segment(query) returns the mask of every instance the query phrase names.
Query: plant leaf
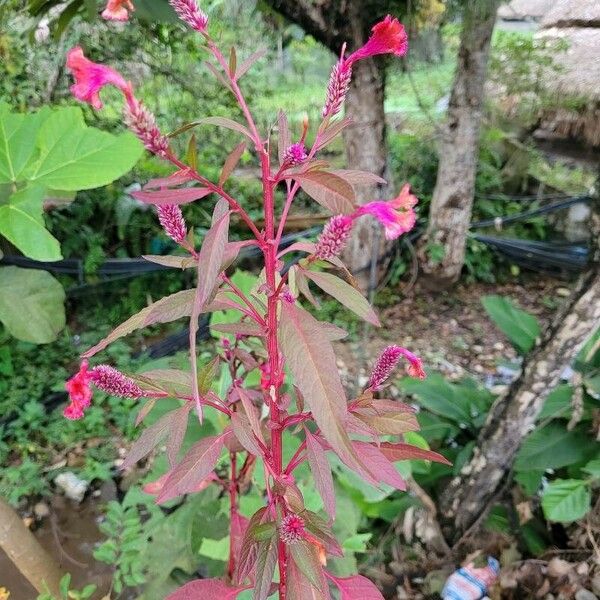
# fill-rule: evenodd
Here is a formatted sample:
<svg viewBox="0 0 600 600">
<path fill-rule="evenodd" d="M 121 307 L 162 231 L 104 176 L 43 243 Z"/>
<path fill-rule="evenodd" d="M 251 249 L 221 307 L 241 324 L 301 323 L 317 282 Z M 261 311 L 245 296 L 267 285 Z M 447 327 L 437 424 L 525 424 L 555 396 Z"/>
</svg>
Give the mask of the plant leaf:
<svg viewBox="0 0 600 600">
<path fill-rule="evenodd" d="M 283 301 L 281 310 L 280 329 L 280 339 L 282 350 L 294 380 L 310 407 L 314 418 L 325 438 L 332 448 L 350 468 L 364 469 L 356 455 L 344 426 L 347 410 L 345 394 L 340 378 L 333 349 L 319 322 L 302 308 Z"/>
<path fill-rule="evenodd" d="M 114 341 L 139 329 L 157 323 L 163 323 L 170 322 L 191 314 L 195 293 L 195 289 L 181 291 L 161 299 L 157 301 L 153 304 L 143 309 L 113 330 L 110 334 L 97 344 L 81 355 L 85 358 L 89 358 L 105 348 Z"/>
<path fill-rule="evenodd" d="M 203 600 L 228 600 L 236 598 L 238 594 L 248 588 L 240 587 L 232 587 L 217 579 L 203 579 L 199 580 L 191 581 L 166 597 L 166 600 L 198 600 L 200 597 Z"/>
<path fill-rule="evenodd" d="M 263 48 L 255 52 L 246 59 L 242 63 L 238 68 L 235 75 L 236 80 L 240 78 L 247 73 L 247 72 L 253 65 L 253 64 L 259 60 L 267 54 L 267 49 Z"/>
<path fill-rule="evenodd" d="M 583 518 L 589 511 L 591 507 L 591 492 L 589 487 L 585 481 L 570 479 L 566 480 L 558 479 L 550 483 L 544 491 L 541 502 L 545 517 L 551 521 L 569 523 Z"/>
<path fill-rule="evenodd" d="M 326 292 L 367 322 L 379 327 L 381 326 L 380 322 L 375 312 L 367 300 L 359 291 L 338 277 L 330 273 L 304 270 L 304 274 Z"/>
<path fill-rule="evenodd" d="M 520 353 L 524 354 L 533 348 L 535 342 L 541 331 L 538 320 L 533 316 L 526 312 L 516 307 L 512 301 L 508 298 L 496 295 L 488 295 L 481 299 L 484 308 L 497 327 L 507 336 L 510 341 Z"/>
<path fill-rule="evenodd" d="M 171 498 L 191 492 L 212 472 L 218 460 L 226 440 L 231 434 L 231 430 L 227 430 L 218 436 L 213 436 L 204 438 L 191 447 L 179 464 L 171 471 L 157 499 L 159 503 Z"/>
<path fill-rule="evenodd" d="M 54 341 L 60 331 L 64 328 L 66 320 L 64 307 L 65 293 L 61 284 L 48 272 L 8 266 L 0 268 L 0 319 L 11 335 L 21 340 L 36 344 L 45 344 Z"/>
<path fill-rule="evenodd" d="M 190 332 L 189 337 L 193 395 L 199 419 L 202 420 L 202 410 L 198 385 L 198 379 L 196 345 L 196 336 L 198 329 L 198 320 L 200 315 L 204 310 L 216 284 L 220 273 L 228 238 L 229 224 L 229 212 L 226 212 L 208 231 L 198 257 L 198 281 L 192 310 L 190 318 Z M 215 211 L 219 209 L 219 204 L 216 205 Z"/>
<path fill-rule="evenodd" d="M 152 204 L 158 206 L 162 206 L 175 204 L 179 205 L 189 203 L 207 196 L 212 193 L 211 189 L 199 187 L 186 187 L 188 188 L 168 189 L 163 189 L 156 191 L 134 191 L 129 194 L 137 200 L 148 204 Z"/>
<path fill-rule="evenodd" d="M 406 460 L 424 460 L 436 462 L 448 465 L 451 465 L 450 461 L 440 454 L 433 451 L 420 448 L 404 443 L 397 443 L 383 442 L 380 446 L 381 453 L 390 461 L 394 462 Z"/>
<path fill-rule="evenodd" d="M 267 540 L 258 543 L 255 577 L 255 581 L 252 600 L 266 600 L 270 594 L 274 574 L 278 556 L 277 552 L 278 542 L 278 537 L 275 529 L 272 536 Z"/>
<path fill-rule="evenodd" d="M 261 456 L 261 451 L 255 439 L 247 416 L 244 413 L 236 412 L 231 415 L 231 422 L 234 435 L 245 450 L 255 456 Z"/>
<path fill-rule="evenodd" d="M 366 442 L 354 441 L 352 443 L 364 464 L 368 467 L 369 471 L 376 474 L 381 482 L 402 491 L 406 491 L 406 483 L 394 466 L 377 447 Z"/>
<path fill-rule="evenodd" d="M 330 600 L 329 591 L 326 586 L 323 592 L 313 586 L 307 578 L 298 567 L 293 560 L 288 560 L 286 573 L 287 589 L 286 599 L 291 600 Z"/>
<path fill-rule="evenodd" d="M 354 212 L 355 208 L 355 194 L 351 185 L 338 176 L 326 171 L 309 171 L 294 176 L 299 182 L 304 191 L 333 214 L 350 214 Z"/>
<path fill-rule="evenodd" d="M 341 600 L 384 600 L 383 596 L 376 586 L 366 578 L 360 575 L 356 575 L 345 578 L 341 578 L 330 576 L 340 591 L 341 595 Z"/>
<path fill-rule="evenodd" d="M 307 579 L 313 587 L 320 591 L 324 590 L 326 586 L 323 572 L 323 568 L 319 560 L 316 546 L 304 540 L 299 540 L 294 543 L 289 545 L 290 555 L 295 564 L 302 573 Z"/>
<path fill-rule="evenodd" d="M 240 159 L 246 148 L 246 142 L 241 142 L 228 156 L 223 166 L 218 183 L 219 186 L 222 187 L 236 167 Z"/>
<path fill-rule="evenodd" d="M 309 430 L 305 428 L 305 433 L 307 456 L 309 465 L 314 478 L 316 488 L 323 500 L 325 510 L 332 520 L 335 519 L 336 505 L 334 486 L 331 467 L 327 459 L 326 454 L 319 442 Z"/>
</svg>

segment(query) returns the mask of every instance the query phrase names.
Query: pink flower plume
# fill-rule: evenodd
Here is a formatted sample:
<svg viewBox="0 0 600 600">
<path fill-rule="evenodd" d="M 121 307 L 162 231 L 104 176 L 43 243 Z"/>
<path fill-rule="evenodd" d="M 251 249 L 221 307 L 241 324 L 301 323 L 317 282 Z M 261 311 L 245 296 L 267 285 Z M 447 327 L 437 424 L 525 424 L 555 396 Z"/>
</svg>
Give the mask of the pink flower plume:
<svg viewBox="0 0 600 600">
<path fill-rule="evenodd" d="M 392 240 L 409 231 L 413 228 L 416 222 L 416 215 L 413 208 L 418 202 L 417 198 L 411 194 L 409 184 L 405 184 L 398 196 L 392 200 L 387 202 L 383 201 L 376 201 L 370 202 L 359 207 L 353 216 L 355 218 L 362 215 L 369 214 L 376 218 L 384 227 L 386 239 Z"/>
<path fill-rule="evenodd" d="M 376 392 L 386 382 L 396 367 L 401 357 L 404 357 L 409 363 L 408 371 L 409 375 L 421 379 L 425 379 L 426 375 L 423 369 L 422 362 L 419 358 L 405 348 L 395 345 L 390 345 L 383 350 L 377 360 L 373 368 L 368 384 L 368 388 Z"/>
<path fill-rule="evenodd" d="M 69 395 L 70 404 L 65 409 L 63 413 L 65 417 L 71 420 L 77 420 L 82 418 L 84 413 L 84 409 L 90 406 L 92 395 L 92 391 L 90 385 L 91 378 L 88 369 L 88 363 L 85 359 L 81 364 L 78 372 L 65 383 L 65 388 Z"/>
<path fill-rule="evenodd" d="M 404 26 L 399 22 L 397 18 L 387 15 L 384 20 L 376 24 L 372 29 L 372 33 L 366 44 L 348 57 L 347 62 L 351 65 L 358 60 L 382 54 L 392 54 L 398 56 L 403 56 L 408 51 L 408 38 Z"/>
</svg>

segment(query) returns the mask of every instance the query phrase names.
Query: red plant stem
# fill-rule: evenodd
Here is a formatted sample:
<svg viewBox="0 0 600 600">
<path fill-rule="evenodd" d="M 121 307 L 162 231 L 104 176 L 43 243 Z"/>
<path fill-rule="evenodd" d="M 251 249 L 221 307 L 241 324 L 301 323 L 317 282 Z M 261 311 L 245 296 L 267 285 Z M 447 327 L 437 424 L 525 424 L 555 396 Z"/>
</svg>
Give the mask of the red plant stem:
<svg viewBox="0 0 600 600">
<path fill-rule="evenodd" d="M 231 411 L 226 407 L 200 397 L 201 404 L 212 407 L 226 415 L 231 417 Z M 195 399 L 191 396 L 177 396 L 178 399 L 185 400 L 192 403 Z"/>
<path fill-rule="evenodd" d="M 277 315 L 278 293 L 276 289 L 276 257 L 278 248 L 275 236 L 274 211 L 274 183 L 271 178 L 270 165 L 270 159 L 267 151 L 263 150 L 261 154 L 261 161 L 264 201 L 265 233 L 265 245 L 263 249 L 265 264 L 266 282 L 268 290 L 267 313 L 267 349 L 270 376 L 269 397 L 273 465 L 276 477 L 282 473 L 282 437 L 283 429 L 279 407 L 280 361 L 277 330 Z M 286 569 L 287 555 L 285 543 L 280 540 L 278 546 L 279 582 L 279 600 L 286 600 Z M 276 497 L 275 502 L 281 502 L 281 498 Z"/>
<path fill-rule="evenodd" d="M 230 453 L 231 469 L 231 474 L 229 484 L 230 510 L 230 543 L 228 569 L 228 575 L 230 582 L 233 578 L 235 568 L 235 549 L 233 546 L 233 530 L 232 532 L 234 517 L 237 511 L 237 460 L 237 455 L 234 451 Z"/>
<path fill-rule="evenodd" d="M 303 462 L 304 458 L 302 455 L 307 446 L 306 441 L 303 441 L 293 456 L 290 460 L 285 470 L 285 474 L 290 474 L 297 466 Z"/>
</svg>

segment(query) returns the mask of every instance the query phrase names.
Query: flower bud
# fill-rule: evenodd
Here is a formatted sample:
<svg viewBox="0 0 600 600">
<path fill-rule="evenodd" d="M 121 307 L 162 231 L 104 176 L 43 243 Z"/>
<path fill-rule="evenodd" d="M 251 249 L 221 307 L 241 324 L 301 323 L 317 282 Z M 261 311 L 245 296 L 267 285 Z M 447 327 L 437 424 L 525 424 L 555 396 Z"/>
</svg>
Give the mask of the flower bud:
<svg viewBox="0 0 600 600">
<path fill-rule="evenodd" d="M 352 76 L 352 68 L 350 63 L 342 58 L 334 65 L 328 85 L 326 100 L 322 113 L 323 117 L 334 116 L 340 112 L 345 100 L 349 87 Z"/>
<path fill-rule="evenodd" d="M 382 351 L 375 364 L 368 383 L 368 389 L 376 391 L 384 384 L 393 372 L 402 356 L 409 361 L 409 366 L 408 371 L 409 375 L 420 379 L 424 379 L 426 375 L 423 369 L 421 360 L 416 356 L 406 349 L 396 345 L 390 345 Z"/>
<path fill-rule="evenodd" d="M 132 131 L 142 142 L 149 151 L 159 156 L 165 156 L 169 147 L 169 142 L 167 137 L 162 135 L 156 124 L 155 117 L 143 104 L 132 97 L 129 97 L 125 109 L 125 121 L 127 125 Z"/>
<path fill-rule="evenodd" d="M 286 516 L 282 521 L 279 530 L 280 537 L 283 542 L 287 544 L 292 544 L 299 541 L 305 537 L 305 533 L 304 520 L 298 515 L 292 513 Z"/>
</svg>

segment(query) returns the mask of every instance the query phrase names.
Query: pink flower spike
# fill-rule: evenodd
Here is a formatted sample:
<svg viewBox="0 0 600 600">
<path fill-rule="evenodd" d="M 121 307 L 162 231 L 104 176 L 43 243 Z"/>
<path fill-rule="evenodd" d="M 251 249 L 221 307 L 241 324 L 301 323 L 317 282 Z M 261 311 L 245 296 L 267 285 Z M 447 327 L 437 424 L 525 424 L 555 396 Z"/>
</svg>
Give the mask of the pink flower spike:
<svg viewBox="0 0 600 600">
<path fill-rule="evenodd" d="M 352 217 L 356 218 L 365 214 L 369 214 L 376 218 L 384 227 L 385 231 L 385 235 L 388 240 L 393 240 L 412 229 L 416 222 L 416 215 L 413 208 L 418 201 L 416 197 L 410 193 L 410 188 L 409 184 L 405 184 L 400 193 L 396 198 L 388 202 L 382 201 L 376 201 L 365 204 L 359 207 Z"/>
<path fill-rule="evenodd" d="M 295 514 L 288 514 L 282 521 L 279 530 L 281 540 L 286 544 L 292 544 L 299 541 L 305 537 L 305 528 L 304 520 L 299 516 Z"/>
<path fill-rule="evenodd" d="M 119 397 L 137 399 L 146 395 L 144 391 L 130 378 L 111 366 L 105 365 L 99 365 L 90 372 L 89 377 L 92 383 L 99 389 L 111 395 Z"/>
<path fill-rule="evenodd" d="M 72 420 L 76 420 L 82 418 L 84 414 L 84 409 L 90 405 L 92 397 L 92 391 L 90 387 L 91 376 L 88 372 L 88 363 L 85 359 L 81 364 L 78 372 L 65 383 L 65 388 L 69 395 L 70 404 L 65 409 L 63 413 L 65 417 Z"/>
<path fill-rule="evenodd" d="M 352 76 L 352 68 L 351 64 L 343 58 L 343 51 L 342 56 L 334 66 L 331 73 L 327 89 L 326 101 L 322 113 L 323 118 L 332 117 L 340 112 L 345 100 L 348 91 Z"/>
<path fill-rule="evenodd" d="M 368 383 L 368 389 L 375 391 L 379 390 L 388 379 L 396 367 L 401 357 L 404 357 L 409 363 L 408 371 L 409 375 L 420 379 L 424 379 L 426 375 L 423 369 L 421 360 L 416 356 L 405 348 L 395 345 L 390 345 L 382 351 L 375 364 Z"/>
<path fill-rule="evenodd" d="M 100 100 L 99 93 L 102 88 L 107 85 L 114 85 L 123 92 L 126 96 L 131 93 L 130 86 L 118 72 L 106 66 L 95 63 L 86 58 L 81 47 L 77 46 L 68 51 L 66 65 L 72 73 L 76 82 L 70 88 L 73 95 L 80 101 L 89 103 L 92 107 L 98 110 L 103 107 L 102 101 Z"/>
<path fill-rule="evenodd" d="M 347 62 L 351 65 L 358 60 L 382 54 L 393 54 L 397 56 L 403 56 L 408 51 L 408 38 L 404 26 L 395 18 L 388 14 L 385 19 L 375 25 L 372 29 L 372 34 L 366 44 L 348 57 Z"/>
<path fill-rule="evenodd" d="M 342 251 L 350 236 L 353 225 L 354 216 L 343 215 L 339 215 L 331 218 L 324 228 L 316 245 L 315 256 L 320 259 L 325 260 L 338 256 Z"/>
<path fill-rule="evenodd" d="M 193 29 L 199 32 L 204 32 L 208 24 L 208 16 L 200 9 L 195 0 L 169 0 L 169 2 L 182 21 L 188 24 Z"/>
<path fill-rule="evenodd" d="M 125 108 L 125 121 L 130 130 L 141 140 L 147 150 L 159 156 L 166 156 L 169 148 L 169 139 L 161 133 L 157 125 L 154 115 L 140 102 L 134 97 L 130 88 L 126 96 L 127 102 Z"/>
<path fill-rule="evenodd" d="M 129 11 L 133 12 L 135 8 L 130 0 L 108 0 L 106 7 L 102 13 L 102 17 L 107 20 L 120 21 L 127 21 L 129 17 Z"/>
<path fill-rule="evenodd" d="M 166 233 L 172 240 L 179 244 L 186 240 L 187 230 L 184 218 L 179 205 L 171 205 L 157 206 L 159 221 Z"/>
</svg>

